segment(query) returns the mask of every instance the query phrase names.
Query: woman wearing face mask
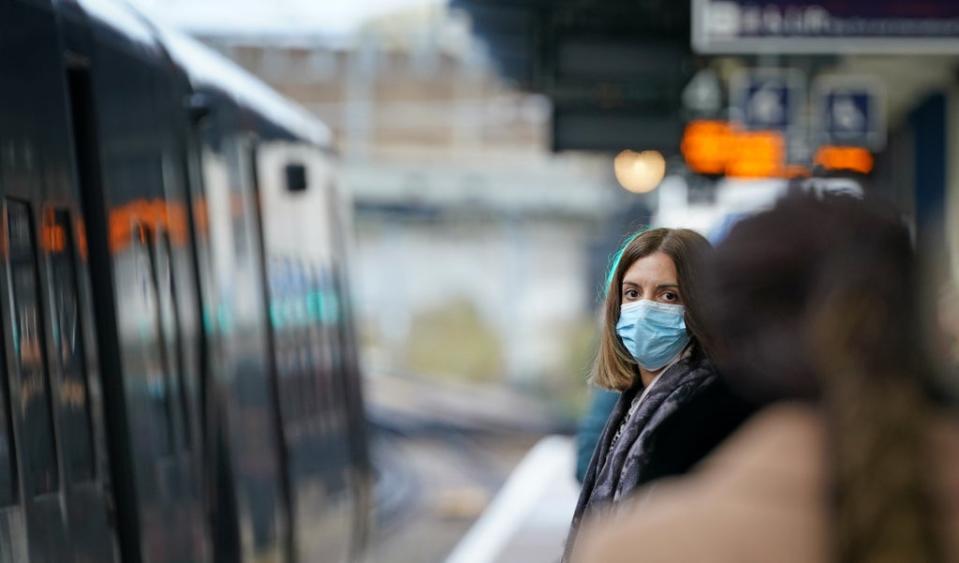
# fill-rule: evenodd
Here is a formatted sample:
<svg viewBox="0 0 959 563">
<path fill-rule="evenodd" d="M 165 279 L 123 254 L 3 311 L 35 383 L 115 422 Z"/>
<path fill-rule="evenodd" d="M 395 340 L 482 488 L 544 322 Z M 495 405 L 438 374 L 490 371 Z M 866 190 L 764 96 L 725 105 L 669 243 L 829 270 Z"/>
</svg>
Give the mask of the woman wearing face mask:
<svg viewBox="0 0 959 563">
<path fill-rule="evenodd" d="M 689 475 L 658 488 L 635 510 L 625 505 L 615 520 L 596 520 L 582 532 L 573 561 L 588 563 L 774 562 L 779 563 L 959 563 L 959 419 L 956 412 L 954 380 L 937 373 L 927 354 L 930 334 L 923 302 L 927 298 L 910 234 L 898 211 L 879 202 L 841 196 L 792 194 L 771 209 L 737 225 L 712 257 L 708 287 L 723 297 L 708 304 L 705 320 L 718 337 L 713 346 L 725 378 L 764 405 L 759 413 Z M 935 255 L 936 245 L 918 247 Z"/>
<path fill-rule="evenodd" d="M 586 515 L 606 511 L 640 487 L 657 478 L 683 473 L 705 456 L 752 412 L 748 405 L 731 394 L 704 353 L 707 337 L 701 329 L 697 266 L 711 246 L 701 235 L 686 229 L 652 229 L 630 237 L 617 255 L 608 277 L 600 346 L 591 374 L 592 384 L 622 392 L 610 415 L 586 473 L 567 544 L 570 552 L 580 520 Z"/>
</svg>

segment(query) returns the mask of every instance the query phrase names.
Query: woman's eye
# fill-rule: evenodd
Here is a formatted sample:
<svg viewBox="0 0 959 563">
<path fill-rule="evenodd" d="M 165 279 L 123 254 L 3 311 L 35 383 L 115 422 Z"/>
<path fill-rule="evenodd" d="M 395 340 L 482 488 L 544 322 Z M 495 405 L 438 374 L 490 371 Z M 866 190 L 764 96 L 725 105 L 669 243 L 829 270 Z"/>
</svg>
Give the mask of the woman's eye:
<svg viewBox="0 0 959 563">
<path fill-rule="evenodd" d="M 673 302 L 677 301 L 679 297 L 677 293 L 671 292 L 667 292 L 663 294 L 663 299 L 669 302 Z"/>
<path fill-rule="evenodd" d="M 628 298 L 629 299 L 635 299 L 638 297 L 638 293 L 636 290 L 632 289 L 627 289 L 629 290 L 624 291 L 624 297 Z"/>
</svg>

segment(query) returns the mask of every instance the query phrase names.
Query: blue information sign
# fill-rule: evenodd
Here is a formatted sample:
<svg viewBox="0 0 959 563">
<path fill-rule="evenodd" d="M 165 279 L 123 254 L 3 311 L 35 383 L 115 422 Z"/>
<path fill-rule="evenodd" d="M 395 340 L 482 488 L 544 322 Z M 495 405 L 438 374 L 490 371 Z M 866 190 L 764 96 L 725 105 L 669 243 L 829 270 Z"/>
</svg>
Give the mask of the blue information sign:
<svg viewBox="0 0 959 563">
<path fill-rule="evenodd" d="M 773 130 L 786 131 L 796 123 L 804 101 L 803 89 L 805 84 L 799 71 L 780 69 L 757 69 L 744 72 L 733 79 L 733 95 L 734 119 L 747 130 Z"/>
<path fill-rule="evenodd" d="M 818 110 L 817 120 L 822 134 L 821 142 L 826 144 L 865 147 L 875 150 L 881 149 L 885 141 L 885 132 L 884 99 L 881 88 L 871 79 L 852 76 L 836 77 L 821 79 L 816 89 Z"/>
</svg>

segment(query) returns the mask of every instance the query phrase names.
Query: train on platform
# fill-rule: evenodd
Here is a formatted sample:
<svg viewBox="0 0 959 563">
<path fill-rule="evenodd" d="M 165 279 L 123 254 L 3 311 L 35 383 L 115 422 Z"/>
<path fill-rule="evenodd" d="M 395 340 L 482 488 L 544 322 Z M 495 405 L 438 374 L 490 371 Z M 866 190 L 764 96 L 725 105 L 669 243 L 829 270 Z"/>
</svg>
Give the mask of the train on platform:
<svg viewBox="0 0 959 563">
<path fill-rule="evenodd" d="M 323 124 L 217 54 L 115 0 L 0 0 L 0 370 L 0 562 L 338 562 L 359 559 L 367 541 L 372 492 L 355 335 L 347 289 L 348 209 L 337 194 L 331 134 Z"/>
</svg>

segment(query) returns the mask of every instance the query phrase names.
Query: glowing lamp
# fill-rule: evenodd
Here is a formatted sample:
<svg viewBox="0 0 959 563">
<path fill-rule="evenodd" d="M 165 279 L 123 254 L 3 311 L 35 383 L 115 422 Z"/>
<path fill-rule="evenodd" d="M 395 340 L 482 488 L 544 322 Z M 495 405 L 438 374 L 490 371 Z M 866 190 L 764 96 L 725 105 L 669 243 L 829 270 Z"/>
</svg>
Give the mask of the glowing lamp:
<svg viewBox="0 0 959 563">
<path fill-rule="evenodd" d="M 649 151 L 637 152 L 630 150 L 624 150 L 617 155 L 614 160 L 614 172 L 617 180 L 624 189 L 634 193 L 646 193 L 655 189 L 664 178 L 666 170 L 666 163 L 662 154 L 656 151 Z"/>
</svg>

